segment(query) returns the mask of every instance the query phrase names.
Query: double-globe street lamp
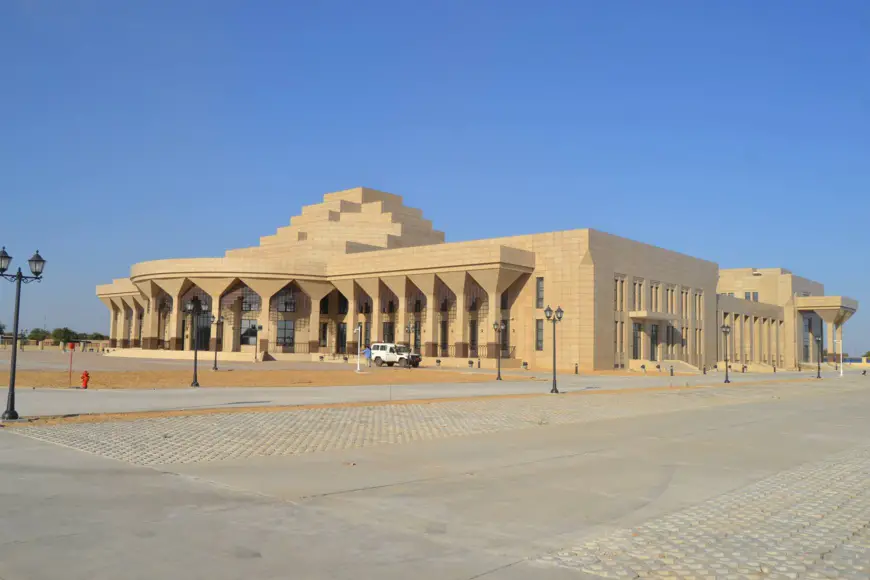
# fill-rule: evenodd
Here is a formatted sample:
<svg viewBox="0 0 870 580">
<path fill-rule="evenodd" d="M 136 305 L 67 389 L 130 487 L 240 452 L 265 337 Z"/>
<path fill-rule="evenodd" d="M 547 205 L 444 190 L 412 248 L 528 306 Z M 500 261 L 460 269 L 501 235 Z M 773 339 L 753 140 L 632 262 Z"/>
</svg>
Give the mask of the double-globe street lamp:
<svg viewBox="0 0 870 580">
<path fill-rule="evenodd" d="M 822 339 L 821 335 L 816 337 L 817 349 L 817 379 L 821 379 L 821 367 L 822 345 Z"/>
<path fill-rule="evenodd" d="M 730 383 L 729 374 L 728 340 L 728 337 L 731 330 L 730 326 L 724 323 L 720 328 L 720 329 L 725 338 L 724 343 L 725 344 L 724 351 L 725 373 L 725 378 L 724 383 Z"/>
<path fill-rule="evenodd" d="M 197 374 L 198 358 L 198 346 L 199 325 L 200 317 L 204 311 L 202 305 L 201 301 L 198 296 L 194 296 L 185 306 L 186 310 L 192 316 L 191 329 L 194 339 L 194 356 L 193 379 L 190 387 L 200 387 Z M 213 317 L 209 314 L 209 322 L 213 321 Z"/>
<path fill-rule="evenodd" d="M 554 313 L 548 304 L 544 312 L 547 320 L 552 321 L 553 327 L 553 381 L 550 393 L 557 394 L 559 393 L 557 386 L 556 367 L 556 323 L 561 321 L 564 313 L 564 312 L 559 305 Z"/>
<path fill-rule="evenodd" d="M 20 417 L 15 408 L 15 388 L 19 327 L 20 293 L 22 283 L 39 282 L 42 278 L 45 262 L 38 251 L 27 261 L 33 276 L 23 275 L 20 267 L 15 274 L 6 274 L 12 259 L 3 246 L 0 250 L 0 277 L 10 281 L 14 281 L 16 285 L 13 322 L 13 336 L 7 406 L 2 416 L 2 420 L 16 420 Z"/>
<path fill-rule="evenodd" d="M 502 380 L 501 371 L 501 354 L 503 341 L 502 334 L 505 330 L 506 326 L 504 321 L 502 321 L 493 323 L 493 329 L 495 330 L 497 338 L 496 348 L 497 352 L 497 375 L 496 380 Z"/>
</svg>

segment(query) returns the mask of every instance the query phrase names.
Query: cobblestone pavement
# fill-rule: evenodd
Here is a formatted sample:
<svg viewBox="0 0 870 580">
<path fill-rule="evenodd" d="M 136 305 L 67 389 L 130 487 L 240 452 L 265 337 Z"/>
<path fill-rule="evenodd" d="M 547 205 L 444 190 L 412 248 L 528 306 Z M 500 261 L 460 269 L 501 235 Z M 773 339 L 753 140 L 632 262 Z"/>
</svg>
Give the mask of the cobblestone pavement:
<svg viewBox="0 0 870 580">
<path fill-rule="evenodd" d="M 591 575 L 612 578 L 756 578 L 761 579 L 838 578 L 867 580 L 870 576 L 870 448 L 863 447 L 836 455 L 824 461 L 783 472 L 737 491 L 710 500 L 689 509 L 650 521 L 633 529 L 620 530 L 602 538 L 589 539 L 568 550 L 541 557 L 538 561 L 577 569 Z"/>
<path fill-rule="evenodd" d="M 556 425 L 754 402 L 767 399 L 819 393 L 811 382 L 747 387 L 584 396 L 562 396 L 453 402 L 305 409 L 276 412 L 253 412 L 145 419 L 130 421 L 15 428 L 13 432 L 37 439 L 140 465 L 173 464 L 237 459 L 261 456 L 280 456 L 323 451 L 349 449 Z M 840 386 L 827 389 L 847 390 L 851 387 Z"/>
</svg>

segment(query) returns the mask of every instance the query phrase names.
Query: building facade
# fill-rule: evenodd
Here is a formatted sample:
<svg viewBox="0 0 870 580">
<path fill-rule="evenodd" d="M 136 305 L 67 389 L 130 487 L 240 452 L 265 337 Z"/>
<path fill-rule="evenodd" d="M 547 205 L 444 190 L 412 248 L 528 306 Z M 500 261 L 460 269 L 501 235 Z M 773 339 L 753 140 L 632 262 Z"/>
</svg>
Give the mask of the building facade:
<svg viewBox="0 0 870 580">
<path fill-rule="evenodd" d="M 261 238 L 259 246 L 227 251 L 224 257 L 149 261 L 133 265 L 129 276 L 97 287 L 97 295 L 110 310 L 110 335 L 115 354 L 134 356 L 177 356 L 194 348 L 266 359 L 339 359 L 356 353 L 359 343 L 406 342 L 444 366 L 493 365 L 499 356 L 505 366 L 552 367 L 554 339 L 559 369 L 648 369 L 665 365 L 711 367 L 725 358 L 762 369 L 814 362 L 824 349 L 825 324 L 831 353 L 835 338 L 842 341 L 842 326 L 858 308 L 854 299 L 825 295 L 823 286 L 782 269 L 718 269 L 718 264 L 589 229 L 450 243 L 418 209 L 405 207 L 401 197 L 365 187 L 326 194 L 320 204 L 307 206 L 274 234 Z M 547 306 L 564 310 L 563 320 L 554 324 L 545 316 Z M 202 308 L 198 316 L 187 310 L 195 296 Z M 733 330 L 726 335 L 720 330 L 724 324 Z"/>
</svg>

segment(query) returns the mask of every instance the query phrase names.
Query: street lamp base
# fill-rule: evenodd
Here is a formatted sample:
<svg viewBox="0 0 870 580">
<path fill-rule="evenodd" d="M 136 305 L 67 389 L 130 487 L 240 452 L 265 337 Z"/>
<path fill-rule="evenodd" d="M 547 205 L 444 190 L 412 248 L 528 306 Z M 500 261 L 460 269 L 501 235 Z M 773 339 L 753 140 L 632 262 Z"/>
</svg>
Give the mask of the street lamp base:
<svg viewBox="0 0 870 580">
<path fill-rule="evenodd" d="M 550 393 L 553 394 L 558 394 L 560 393 L 556 386 L 555 386 L 551 389 Z"/>
<path fill-rule="evenodd" d="M 19 419 L 19 414 L 13 409 L 11 410 L 7 410 L 3 413 L 2 418 L 3 421 L 13 421 Z"/>
<path fill-rule="evenodd" d="M 200 386 L 198 382 L 199 381 L 195 381 L 191 383 L 191 387 L 197 388 L 200 387 Z"/>
<path fill-rule="evenodd" d="M 502 379 L 501 375 L 498 375 L 496 378 L 496 380 L 501 381 Z"/>
<path fill-rule="evenodd" d="M 727 379 L 723 382 L 726 384 L 730 383 L 732 382 L 728 379 Z"/>
</svg>

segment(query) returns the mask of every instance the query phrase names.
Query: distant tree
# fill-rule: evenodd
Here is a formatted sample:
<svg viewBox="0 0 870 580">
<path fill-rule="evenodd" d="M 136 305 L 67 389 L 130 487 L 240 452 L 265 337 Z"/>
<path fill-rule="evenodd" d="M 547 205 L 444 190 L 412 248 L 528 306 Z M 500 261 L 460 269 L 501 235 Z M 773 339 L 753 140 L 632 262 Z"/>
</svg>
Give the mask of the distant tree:
<svg viewBox="0 0 870 580">
<path fill-rule="evenodd" d="M 52 331 L 51 335 L 54 340 L 60 342 L 70 342 L 76 339 L 76 333 L 68 327 L 64 327 L 62 328 L 56 328 Z"/>
<path fill-rule="evenodd" d="M 1 321 L 0 322 L 0 334 L 4 334 L 6 329 L 6 328 L 5 324 Z"/>
<path fill-rule="evenodd" d="M 42 341 L 51 335 L 46 330 L 38 328 L 31 330 L 28 336 L 28 340 Z"/>
<path fill-rule="evenodd" d="M 108 340 L 109 336 L 106 335 L 101 333 L 92 333 L 89 335 L 87 335 L 87 338 L 91 340 Z"/>
<path fill-rule="evenodd" d="M 870 351 L 868 351 L 864 353 L 863 357 L 868 358 L 870 358 Z"/>
</svg>

